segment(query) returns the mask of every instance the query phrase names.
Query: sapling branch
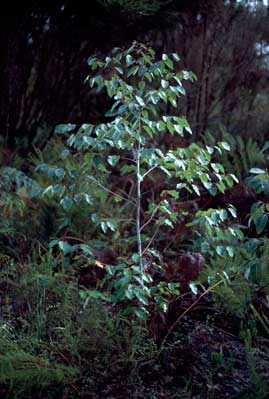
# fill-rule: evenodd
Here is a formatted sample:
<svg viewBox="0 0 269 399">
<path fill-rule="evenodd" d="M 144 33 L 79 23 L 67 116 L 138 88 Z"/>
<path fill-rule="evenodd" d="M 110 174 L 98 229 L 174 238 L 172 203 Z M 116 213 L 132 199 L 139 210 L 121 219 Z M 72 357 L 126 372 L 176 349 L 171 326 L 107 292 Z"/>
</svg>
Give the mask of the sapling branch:
<svg viewBox="0 0 269 399">
<path fill-rule="evenodd" d="M 143 179 L 150 173 L 155 169 L 159 166 L 158 165 L 154 165 L 156 166 L 151 167 L 148 171 L 144 173 L 143 178 Z"/>
<path fill-rule="evenodd" d="M 225 279 L 223 278 L 211 286 L 206 289 L 183 313 L 182 312 L 179 316 L 175 321 L 170 327 L 168 331 L 162 340 L 159 350 L 157 354 L 157 359 L 158 359 L 163 349 L 164 345 L 167 340 L 168 337 L 174 329 L 177 324 L 181 321 L 183 317 L 199 303 L 202 298 L 211 292 L 213 292 L 216 287 L 225 282 Z"/>
<path fill-rule="evenodd" d="M 144 255 L 146 252 L 150 247 L 155 238 L 159 231 L 160 227 L 160 226 L 159 224 L 155 231 L 149 242 L 143 251 L 142 255 Z"/>
<path fill-rule="evenodd" d="M 106 187 L 101 183 L 97 180 L 90 177 L 90 181 L 91 179 L 95 184 L 106 192 L 107 192 L 112 195 L 116 197 L 118 197 L 127 202 L 129 202 L 136 206 L 136 203 L 128 198 L 126 198 L 119 194 L 111 190 Z"/>
<path fill-rule="evenodd" d="M 140 232 L 142 232 L 142 231 L 153 219 L 161 204 L 162 203 L 159 203 L 152 213 L 148 220 L 146 221 L 140 229 Z"/>
</svg>

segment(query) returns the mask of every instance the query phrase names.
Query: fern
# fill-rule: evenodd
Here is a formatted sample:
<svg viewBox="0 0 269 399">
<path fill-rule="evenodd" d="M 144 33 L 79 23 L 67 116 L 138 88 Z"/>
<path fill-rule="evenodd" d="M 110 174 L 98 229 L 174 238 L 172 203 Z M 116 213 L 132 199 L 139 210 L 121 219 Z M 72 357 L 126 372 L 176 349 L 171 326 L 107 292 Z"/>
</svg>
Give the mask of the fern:
<svg viewBox="0 0 269 399">
<path fill-rule="evenodd" d="M 36 191 L 40 191 L 40 188 L 37 182 L 36 182 L 25 174 L 25 173 L 15 168 L 11 167 L 0 167 L 0 193 L 7 192 L 19 192 L 23 191 L 30 196 L 36 192 Z"/>
<path fill-rule="evenodd" d="M 266 146 L 264 148 L 260 148 L 257 142 L 251 137 L 246 141 L 239 135 L 233 135 L 222 129 L 220 140 L 224 141 L 228 143 L 230 147 L 230 152 L 223 152 L 222 154 L 218 154 L 219 159 L 218 160 L 224 167 L 227 173 L 234 173 L 241 180 L 247 176 L 250 168 L 258 166 L 262 166 L 266 163 L 266 158 L 264 153 Z M 217 144 L 217 138 L 208 132 L 203 136 L 202 140 L 205 144 L 213 146 Z"/>
<path fill-rule="evenodd" d="M 256 295 L 257 289 L 267 295 L 269 294 L 269 269 L 268 265 L 269 253 L 268 239 L 259 250 L 259 255 L 249 253 L 247 249 L 243 247 L 238 247 L 233 258 L 228 256 L 211 258 L 209 263 L 204 269 L 200 276 L 201 281 L 208 281 L 212 284 L 219 279 L 219 275 L 225 272 L 229 277 L 225 284 L 217 287 L 214 291 L 213 296 L 216 306 L 220 308 L 226 313 L 239 316 L 245 316 L 249 310 L 253 311 L 253 307 L 252 303 Z M 269 320 L 268 322 L 268 328 L 269 330 Z M 267 320 L 264 317 L 266 324 Z"/>
<path fill-rule="evenodd" d="M 9 337 L 4 335 L 4 336 L 0 338 L 0 384 L 9 385 L 12 390 L 22 392 L 32 388 L 56 383 L 59 384 L 69 383 L 74 379 L 77 373 L 76 369 L 53 363 L 43 357 L 36 356 L 22 349 Z"/>
</svg>

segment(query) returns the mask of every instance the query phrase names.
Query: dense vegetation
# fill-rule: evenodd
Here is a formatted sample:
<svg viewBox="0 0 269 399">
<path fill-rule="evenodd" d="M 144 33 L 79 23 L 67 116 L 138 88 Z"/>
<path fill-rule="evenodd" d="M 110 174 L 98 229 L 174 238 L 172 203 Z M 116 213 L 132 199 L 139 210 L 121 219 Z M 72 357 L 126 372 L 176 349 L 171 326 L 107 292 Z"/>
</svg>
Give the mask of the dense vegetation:
<svg viewBox="0 0 269 399">
<path fill-rule="evenodd" d="M 50 5 L 45 1 L 23 5 L 32 16 L 10 17 L 20 28 L 27 42 L 21 43 L 12 24 L 0 28 L 5 76 L 1 81 L 0 226 L 0 396 L 4 398 L 68 399 L 111 398 L 198 398 L 268 398 L 269 344 L 269 252 L 268 233 L 269 201 L 269 140 L 266 108 L 268 103 L 268 14 L 261 2 L 185 1 L 156 1 L 111 0 L 94 2 L 97 11 L 86 31 L 86 18 L 72 1 Z M 117 15 L 128 21 L 125 38 L 113 24 Z M 103 44 L 104 34 L 96 35 L 104 25 L 111 30 L 111 37 Z M 28 56 L 24 71 L 18 59 L 26 47 Z M 71 33 L 76 38 L 64 46 L 62 39 Z M 42 63 L 49 53 L 55 55 L 45 67 Z M 95 45 L 85 42 L 85 35 L 96 39 Z M 15 82 L 12 76 L 21 66 Z M 52 80 L 43 83 L 48 73 Z"/>
</svg>

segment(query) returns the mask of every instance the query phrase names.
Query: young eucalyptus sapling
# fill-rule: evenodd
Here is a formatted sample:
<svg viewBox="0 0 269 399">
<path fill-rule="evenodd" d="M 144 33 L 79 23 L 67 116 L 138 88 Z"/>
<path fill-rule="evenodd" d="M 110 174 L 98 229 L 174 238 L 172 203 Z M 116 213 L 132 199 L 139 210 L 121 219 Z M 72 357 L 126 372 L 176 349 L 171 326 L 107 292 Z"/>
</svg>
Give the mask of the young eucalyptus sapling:
<svg viewBox="0 0 269 399">
<path fill-rule="evenodd" d="M 120 292 L 116 300 L 137 298 L 145 306 L 148 302 L 147 298 L 152 294 L 152 279 L 147 270 L 145 255 L 148 250 L 154 250 L 154 242 L 160 227 L 175 228 L 178 215 L 171 206 L 171 201 L 180 201 L 181 193 L 186 192 L 199 196 L 203 190 L 207 190 L 214 196 L 218 191 L 223 193 L 226 187 L 231 187 L 236 180 L 235 176 L 226 174 L 221 164 L 212 163 L 212 154 L 216 151 L 228 150 L 227 144 L 222 142 L 212 147 L 208 146 L 202 147 L 195 143 L 166 151 L 154 143 L 159 141 L 163 134 L 177 135 L 183 137 L 185 133 L 191 134 L 191 129 L 186 118 L 179 115 L 179 98 L 186 93 L 182 81 L 197 79 L 193 73 L 185 71 L 178 71 L 179 56 L 175 53 L 171 55 L 163 54 L 161 59 L 157 59 L 154 50 L 136 42 L 126 50 L 114 48 L 108 56 L 101 58 L 95 56 L 89 57 L 88 64 L 94 72 L 85 79 L 97 94 L 102 90 L 106 91 L 113 105 L 106 114 L 108 122 L 96 125 L 84 124 L 75 133 L 69 134 L 76 129 L 75 125 L 58 125 L 57 132 L 68 136 L 66 143 L 76 154 L 67 153 L 66 158 L 85 153 L 85 168 L 81 170 L 80 175 L 67 167 L 54 167 L 54 173 L 65 189 L 59 190 L 59 185 L 50 186 L 44 191 L 59 194 L 61 204 L 67 210 L 84 200 L 89 204 L 90 209 L 98 204 L 101 192 L 106 194 L 106 198 L 113 197 L 117 205 L 122 208 L 124 201 L 128 203 L 128 210 L 135 225 L 137 253 L 133 254 L 129 264 L 133 264 L 133 269 L 117 266 L 122 276 L 114 285 Z M 169 181 L 171 189 L 164 189 L 161 193 L 161 199 L 157 204 L 153 201 L 149 203 L 147 209 L 143 209 L 143 216 L 147 213 L 148 219 L 142 224 L 142 205 L 143 185 L 145 181 L 154 182 L 155 173 L 161 174 L 164 180 Z M 135 176 L 135 194 L 127 198 L 102 182 L 102 173 L 108 176 L 115 167 L 121 174 Z M 108 217 L 104 218 L 97 212 L 91 214 L 91 220 L 100 226 L 104 234 L 110 230 L 116 233 L 120 227 L 120 221 Z M 76 182 L 64 187 L 63 183 L 66 178 L 87 181 L 91 186 L 82 184 L 74 189 Z M 170 103 L 175 112 L 167 115 L 161 110 Z M 48 165 L 40 165 L 41 169 L 53 173 Z M 151 225 L 155 226 L 153 236 L 149 235 Z M 87 167 L 95 163 L 98 154 L 97 167 Z M 211 215 L 205 215 L 209 221 Z M 234 217 L 234 209 L 230 212 Z"/>
</svg>

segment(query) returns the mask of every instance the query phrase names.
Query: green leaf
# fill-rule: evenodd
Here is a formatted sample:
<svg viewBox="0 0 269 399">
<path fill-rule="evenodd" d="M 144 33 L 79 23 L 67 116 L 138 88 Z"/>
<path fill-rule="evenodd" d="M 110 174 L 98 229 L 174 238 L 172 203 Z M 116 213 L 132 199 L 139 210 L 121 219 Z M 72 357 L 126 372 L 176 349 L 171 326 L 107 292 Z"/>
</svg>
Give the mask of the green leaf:
<svg viewBox="0 0 269 399">
<path fill-rule="evenodd" d="M 165 123 L 163 121 L 159 121 L 156 126 L 159 131 L 164 131 L 166 127 Z"/>
<path fill-rule="evenodd" d="M 90 67 L 91 66 L 96 62 L 96 57 L 94 56 L 90 56 L 87 61 L 87 63 Z"/>
<path fill-rule="evenodd" d="M 231 147 L 230 146 L 227 142 L 221 142 L 220 144 L 222 148 L 228 151 L 230 151 Z"/>
<path fill-rule="evenodd" d="M 102 221 L 101 224 L 101 228 L 104 233 L 106 233 L 108 228 L 107 223 L 104 221 Z"/>
<path fill-rule="evenodd" d="M 174 67 L 173 61 L 172 60 L 168 58 L 169 59 L 165 60 L 165 63 L 172 71 Z"/>
<path fill-rule="evenodd" d="M 175 128 L 172 122 L 168 122 L 167 124 L 167 128 L 170 133 L 173 134 L 175 130 Z"/>
<path fill-rule="evenodd" d="M 92 251 L 88 245 L 84 244 L 80 244 L 80 246 L 79 246 L 82 251 L 87 255 L 91 257 L 93 257 L 94 256 Z"/>
<path fill-rule="evenodd" d="M 161 86 L 165 89 L 169 87 L 169 82 L 165 81 L 167 80 L 162 79 L 161 82 Z"/>
<path fill-rule="evenodd" d="M 200 191 L 197 185 L 193 184 L 191 186 L 197 195 L 200 196 Z"/>
<path fill-rule="evenodd" d="M 121 67 L 117 67 L 116 65 L 115 69 L 119 74 L 123 75 L 123 69 Z"/>
<path fill-rule="evenodd" d="M 60 202 L 61 205 L 63 206 L 64 210 L 68 211 L 69 210 L 72 208 L 73 204 L 73 200 L 69 196 L 65 196 Z"/>
<path fill-rule="evenodd" d="M 134 62 L 134 59 L 133 58 L 129 53 L 126 57 L 126 65 L 129 66 Z"/>
<path fill-rule="evenodd" d="M 65 172 L 63 168 L 56 168 L 54 174 L 55 172 L 55 176 L 60 180 L 62 180 L 65 174 Z"/>
<path fill-rule="evenodd" d="M 198 290 L 196 285 L 192 282 L 192 283 L 189 284 L 189 286 L 192 292 L 196 295 L 198 294 Z"/>
<path fill-rule="evenodd" d="M 220 217 L 221 221 L 223 221 L 227 219 L 228 215 L 226 210 L 225 209 L 221 209 L 219 212 Z"/>
<path fill-rule="evenodd" d="M 127 76 L 127 78 L 131 76 L 136 74 L 139 68 L 138 66 L 134 66 L 128 71 Z"/>
<path fill-rule="evenodd" d="M 140 106 L 145 106 L 144 100 L 139 96 L 135 96 L 136 99 Z"/>
<path fill-rule="evenodd" d="M 117 227 L 117 226 L 114 220 L 108 220 L 107 222 L 106 220 L 106 224 L 108 228 L 112 231 L 116 231 Z"/>
<path fill-rule="evenodd" d="M 216 252 L 219 256 L 223 257 L 225 254 L 225 247 L 221 246 L 217 246 L 216 248 Z"/>
<path fill-rule="evenodd" d="M 232 176 L 228 175 L 224 177 L 226 178 L 225 179 L 227 183 L 228 187 L 231 187 L 229 188 L 233 187 L 234 183 L 234 178 L 233 180 Z"/>
<path fill-rule="evenodd" d="M 174 226 L 171 220 L 166 218 L 164 221 L 164 224 L 172 228 L 174 228 Z"/>
<path fill-rule="evenodd" d="M 139 289 L 138 291 L 137 289 L 136 296 L 140 302 L 144 305 L 148 305 L 148 301 L 143 291 L 141 290 L 143 289 Z"/>
<path fill-rule="evenodd" d="M 60 134 L 69 133 L 69 132 L 74 130 L 76 127 L 76 125 L 74 124 L 68 123 L 70 124 L 61 124 L 56 126 L 55 131 L 56 134 Z"/>
<path fill-rule="evenodd" d="M 180 58 L 177 53 L 173 53 L 172 55 L 175 61 L 180 61 Z"/>
<path fill-rule="evenodd" d="M 110 155 L 112 156 L 108 156 L 107 160 L 108 162 L 111 166 L 115 166 L 118 162 L 120 158 L 120 156 L 114 155 Z"/>
<path fill-rule="evenodd" d="M 251 239 L 249 239 L 247 243 L 247 248 L 248 252 L 252 254 L 255 253 L 255 252 L 260 244 L 261 244 L 261 241 L 259 239 L 253 238 Z"/>
<path fill-rule="evenodd" d="M 253 174 L 266 174 L 266 171 L 259 168 L 251 168 L 249 172 Z"/>
<path fill-rule="evenodd" d="M 54 246 L 58 245 L 59 241 L 56 239 L 54 240 L 52 240 L 49 244 L 49 248 L 53 248 Z"/>
<path fill-rule="evenodd" d="M 144 319 L 146 317 L 147 313 L 145 309 L 135 309 L 134 312 L 136 316 L 140 319 Z"/>
<path fill-rule="evenodd" d="M 61 156 L 64 161 L 70 154 L 70 151 L 68 149 L 64 149 L 61 153 Z"/>
<path fill-rule="evenodd" d="M 233 206 L 229 206 L 228 209 L 228 210 L 233 217 L 236 218 L 237 216 L 236 210 Z"/>
<path fill-rule="evenodd" d="M 89 205 L 93 205 L 94 201 L 94 197 L 93 199 L 92 195 L 86 194 L 84 196 L 86 201 Z"/>
<path fill-rule="evenodd" d="M 210 190 L 212 187 L 212 183 L 210 182 L 203 181 L 205 182 L 202 182 L 204 186 L 207 190 Z"/>
<path fill-rule="evenodd" d="M 133 254 L 131 258 L 134 263 L 139 264 L 140 260 L 139 254 Z"/>
<path fill-rule="evenodd" d="M 219 183 L 216 184 L 216 185 L 220 192 L 223 193 L 225 192 L 225 185 L 221 182 Z"/>
<path fill-rule="evenodd" d="M 175 130 L 178 134 L 182 136 L 183 134 L 183 128 L 179 125 L 175 124 L 174 126 Z"/>
<path fill-rule="evenodd" d="M 234 248 L 230 246 L 227 246 L 226 249 L 227 252 L 230 257 L 233 257 L 234 255 Z"/>
<path fill-rule="evenodd" d="M 265 228 L 268 221 L 268 216 L 266 214 L 262 214 L 258 216 L 255 222 L 256 230 L 258 234 L 262 233 L 264 229 Z"/>
<path fill-rule="evenodd" d="M 233 174 L 228 175 L 231 176 L 233 180 L 237 183 L 239 183 L 239 181 L 237 177 Z"/>
<path fill-rule="evenodd" d="M 65 256 L 70 253 L 74 252 L 77 248 L 77 246 L 72 246 L 66 242 L 64 241 L 59 241 L 58 243 L 59 247 L 62 251 L 64 256 Z"/>
<path fill-rule="evenodd" d="M 146 71 L 145 76 L 149 82 L 152 82 L 153 78 L 151 73 L 147 72 Z"/>
</svg>

